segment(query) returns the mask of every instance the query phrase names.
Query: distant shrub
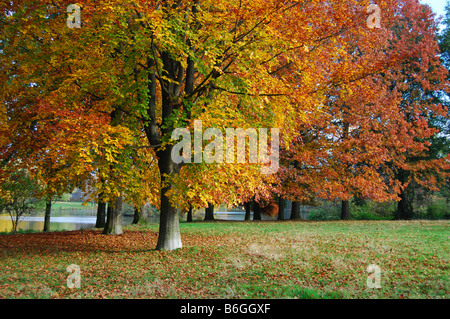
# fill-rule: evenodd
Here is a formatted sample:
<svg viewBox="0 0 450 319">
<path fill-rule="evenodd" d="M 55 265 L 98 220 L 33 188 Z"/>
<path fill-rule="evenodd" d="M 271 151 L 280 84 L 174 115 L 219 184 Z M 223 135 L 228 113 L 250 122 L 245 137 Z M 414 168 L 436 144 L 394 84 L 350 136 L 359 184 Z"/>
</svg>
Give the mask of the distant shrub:
<svg viewBox="0 0 450 319">
<path fill-rule="evenodd" d="M 430 218 L 431 219 L 449 219 L 450 217 L 450 212 L 449 212 L 445 201 L 436 201 L 427 207 L 427 214 Z"/>
<path fill-rule="evenodd" d="M 396 202 L 379 203 L 368 200 L 360 201 L 352 201 L 350 205 L 350 215 L 352 220 L 390 220 L 394 218 L 394 212 L 396 208 Z M 315 207 L 309 211 L 307 220 L 340 220 L 341 216 L 341 202 L 334 202 L 326 201 Z"/>
<path fill-rule="evenodd" d="M 395 203 L 387 202 L 389 203 L 379 203 L 371 201 L 366 201 L 361 205 L 351 205 L 350 212 L 352 219 L 357 220 L 378 220 L 393 219 L 394 215 L 395 207 Z"/>
<path fill-rule="evenodd" d="M 339 220 L 340 218 L 340 205 L 336 203 L 332 202 L 325 202 L 316 207 L 315 207 L 309 211 L 307 219 L 310 220 L 322 221 L 323 220 Z"/>
<path fill-rule="evenodd" d="M 71 194 L 69 193 L 65 193 L 59 197 L 58 200 L 58 201 L 69 202 L 71 199 Z"/>
</svg>

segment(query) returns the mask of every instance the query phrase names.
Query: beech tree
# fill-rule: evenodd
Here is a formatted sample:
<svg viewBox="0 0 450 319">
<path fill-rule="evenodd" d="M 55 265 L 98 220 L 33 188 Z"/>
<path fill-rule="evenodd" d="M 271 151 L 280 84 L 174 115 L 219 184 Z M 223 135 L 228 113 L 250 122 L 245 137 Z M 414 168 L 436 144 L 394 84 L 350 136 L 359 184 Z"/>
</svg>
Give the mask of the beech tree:
<svg viewBox="0 0 450 319">
<path fill-rule="evenodd" d="M 20 123 L 37 123 L 54 129 L 60 143 L 57 150 L 70 160 L 71 174 L 86 181 L 86 190 L 96 200 L 101 192 L 104 202 L 114 203 L 109 214 L 115 222 L 122 197 L 144 202 L 156 194 L 161 212 L 157 249 L 173 250 L 182 247 L 179 225 L 180 212 L 190 206 L 225 203 L 235 204 L 242 203 L 254 197 L 257 203 L 273 195 L 277 177 L 273 174 L 263 174 L 261 168 L 268 166 L 264 161 L 240 163 L 208 163 L 200 156 L 200 162 L 175 163 L 173 133 L 179 127 L 195 132 L 195 122 L 202 120 L 203 128 L 215 128 L 224 133 L 227 128 L 278 128 L 285 150 L 300 139 L 299 128 L 323 116 L 331 95 L 339 94 L 346 100 L 358 100 L 349 93 L 353 83 L 369 89 L 372 83 L 363 81 L 371 74 L 379 73 L 399 61 L 406 50 L 396 54 L 382 54 L 388 48 L 389 32 L 386 28 L 371 28 L 366 19 L 374 15 L 366 11 L 371 1 L 342 0 L 329 2 L 306 1 L 198 1 L 143 1 L 105 0 L 101 4 L 88 0 L 79 1 L 80 13 L 69 12 L 72 27 L 78 18 L 81 22 L 76 28 L 65 27 L 69 1 L 49 1 L 19 0 L 3 2 L 0 35 L 3 47 L 0 57 L 3 66 L 1 78 L 6 119 L 9 136 L 24 135 L 19 131 Z M 378 3 L 385 21 L 393 20 L 397 1 L 389 0 Z M 363 39 L 361 46 L 368 51 L 355 61 L 349 50 L 353 45 L 353 36 Z M 318 176 L 326 176 L 325 193 L 336 184 L 321 167 Z M 35 143 L 30 132 L 24 141 L 37 150 L 48 146 L 44 143 Z M 333 162 L 348 155 L 340 154 L 343 148 L 334 150 Z M 15 151 L 4 140 L 5 154 Z M 33 156 L 26 165 L 32 166 L 37 159 Z M 309 189 L 315 189 L 319 182 L 313 181 Z M 301 165 L 306 164 L 295 154 L 297 162 Z M 204 151 L 186 156 L 205 155 Z M 373 190 L 376 183 L 367 183 Z M 304 183 L 315 178 L 308 176 Z"/>
<path fill-rule="evenodd" d="M 402 184 L 396 218 L 401 219 L 411 219 L 413 215 L 411 189 L 416 184 L 436 192 L 449 172 L 448 156 L 438 158 L 432 154 L 431 141 L 439 132 L 439 127 L 433 127 L 433 118 L 448 116 L 448 110 L 435 98 L 438 91 L 448 91 L 448 72 L 440 62 L 437 35 L 438 26 L 430 7 L 411 1 L 404 1 L 401 10 L 401 18 L 394 27 L 394 38 L 392 42 L 395 47 L 399 45 L 413 52 L 411 56 L 403 61 L 400 68 L 388 77 L 392 88 L 400 94 L 401 100 L 399 107 L 402 115 L 396 123 L 396 136 L 405 148 L 399 147 L 395 148 L 396 153 L 393 157 L 392 167 L 396 177 Z"/>
<path fill-rule="evenodd" d="M 285 165 L 280 173 L 287 195 L 306 202 L 316 197 L 342 201 L 341 219 L 350 219 L 349 201 L 352 196 L 380 201 L 399 200 L 399 211 L 403 206 L 404 189 L 414 179 L 435 189 L 437 182 L 430 174 L 445 175 L 445 159 L 433 159 L 426 155 L 429 142 L 425 140 L 437 132 L 428 123 L 429 115 L 442 116 L 446 113 L 439 103 L 430 100 L 430 92 L 446 88 L 446 84 L 443 67 L 439 64 L 434 21 L 429 8 L 422 6 L 415 1 L 400 1 L 393 9 L 395 19 L 383 19 L 382 29 L 374 34 L 378 36 L 379 41 L 373 43 L 371 38 L 357 33 L 345 35 L 355 39 L 347 42 L 349 59 L 339 61 L 344 69 L 358 68 L 362 65 L 373 65 L 369 72 L 353 81 L 331 88 L 326 92 L 327 100 L 322 113 L 300 126 L 300 136 L 284 148 L 284 157 L 289 165 Z M 416 156 L 417 161 L 412 161 L 412 153 Z"/>
</svg>

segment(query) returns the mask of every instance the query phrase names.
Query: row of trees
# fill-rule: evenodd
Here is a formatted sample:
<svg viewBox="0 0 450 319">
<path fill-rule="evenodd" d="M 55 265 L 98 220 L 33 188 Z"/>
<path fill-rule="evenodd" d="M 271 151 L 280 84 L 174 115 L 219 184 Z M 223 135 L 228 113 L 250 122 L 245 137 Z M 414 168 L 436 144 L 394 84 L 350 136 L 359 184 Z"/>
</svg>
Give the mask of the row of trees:
<svg viewBox="0 0 450 319">
<path fill-rule="evenodd" d="M 294 207 L 318 197 L 342 201 L 342 218 L 349 218 L 348 202 L 354 196 L 380 201 L 398 200 L 398 218 L 410 218 L 408 187 L 414 183 L 435 191 L 448 176 L 448 156 L 432 149 L 440 129 L 437 121 L 448 118 L 447 109 L 438 101 L 448 89 L 447 72 L 440 60 L 434 15 L 428 6 L 422 6 L 415 0 L 386 0 L 377 2 L 379 15 L 369 15 L 382 21 L 380 29 L 368 20 L 370 1 L 335 0 L 331 1 L 216 1 L 145 1 L 105 0 L 99 4 L 89 0 L 81 0 L 81 28 L 70 28 L 66 25 L 68 1 L 15 0 L 0 3 L 0 116 L 1 128 L 0 137 L 1 177 L 5 179 L 20 168 L 39 180 L 43 187 L 40 196 L 51 199 L 80 185 L 89 198 L 109 207 L 104 233 L 121 234 L 121 206 L 124 199 L 139 209 L 147 202 L 161 209 L 158 249 L 176 249 L 182 246 L 179 225 L 180 212 L 226 203 L 232 206 L 254 202 L 256 207 L 274 200 L 292 200 Z M 280 168 L 276 174 L 261 174 L 262 163 L 177 164 L 172 157 L 174 142 L 170 137 L 175 127 L 193 128 L 194 120 L 202 120 L 203 128 L 214 127 L 225 133 L 225 128 L 280 128 L 280 150 L 278 155 Z"/>
</svg>

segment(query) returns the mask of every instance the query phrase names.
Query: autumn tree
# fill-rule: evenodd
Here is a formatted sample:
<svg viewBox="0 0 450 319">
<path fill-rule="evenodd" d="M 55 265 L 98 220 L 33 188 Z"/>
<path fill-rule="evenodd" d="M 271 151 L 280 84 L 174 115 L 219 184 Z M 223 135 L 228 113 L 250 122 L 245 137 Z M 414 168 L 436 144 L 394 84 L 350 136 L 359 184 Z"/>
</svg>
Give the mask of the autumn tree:
<svg viewBox="0 0 450 319">
<path fill-rule="evenodd" d="M 5 212 L 9 214 L 11 218 L 13 232 L 17 232 L 17 228 L 21 218 L 25 215 L 33 213 L 42 208 L 43 202 L 39 200 L 38 195 L 41 190 L 39 183 L 34 179 L 30 175 L 26 170 L 19 169 L 13 172 L 12 172 L 2 179 L 0 185 L 0 212 Z"/>
<path fill-rule="evenodd" d="M 64 46 L 73 40 L 76 44 L 76 34 L 65 25 L 67 3 L 23 1 L 2 4 L 4 27 L 1 34 L 2 44 L 5 44 L 0 56 L 5 67 L 2 76 L 2 92 L 5 120 L 2 132 L 5 139 L 2 144 L 2 154 L 5 159 L 16 159 L 15 164 L 38 173 L 48 188 L 48 195 L 63 191 L 65 185 L 81 185 L 89 199 L 113 203 L 124 194 L 131 203 L 139 205 L 146 201 L 152 201 L 154 192 L 151 185 L 158 185 L 155 165 L 149 147 L 141 143 L 146 134 L 141 130 L 132 131 L 136 121 L 123 121 L 124 114 L 117 96 L 111 88 L 125 81 L 125 75 L 115 77 L 102 71 L 118 64 L 118 60 L 102 58 L 107 54 L 108 47 L 101 49 L 101 39 L 91 35 L 98 42 L 91 47 L 80 51 L 78 46 Z M 32 15 L 36 18 L 32 23 L 28 20 Z M 89 32 L 96 32 L 94 28 L 85 30 Z M 83 86 L 87 81 L 90 86 Z M 21 56 L 15 54 L 17 49 Z"/>
<path fill-rule="evenodd" d="M 380 119 L 394 107 L 395 100 L 382 94 L 386 91 L 378 82 L 377 76 L 396 65 L 403 57 L 404 51 L 387 51 L 390 37 L 389 23 L 394 20 L 394 6 L 383 2 L 381 10 L 383 14 L 383 24 L 378 28 L 371 28 L 364 15 L 353 21 L 354 28 L 342 27 L 333 44 L 342 49 L 341 55 L 335 55 L 334 51 L 330 51 L 329 59 L 338 65 L 335 69 L 330 70 L 319 65 L 315 67 L 332 79 L 326 86 L 317 90 L 315 97 L 322 96 L 319 112 L 298 123 L 296 137 L 289 142 L 284 142 L 282 148 L 282 168 L 279 173 L 280 183 L 280 196 L 293 200 L 291 219 L 300 218 L 299 203 L 313 204 L 316 197 L 342 200 L 343 218 L 348 218 L 349 199 L 356 193 L 366 197 L 381 200 L 392 198 L 392 191 L 384 184 L 379 167 L 385 162 L 387 151 L 383 144 L 383 136 L 380 132 Z M 362 10 L 358 6 L 352 10 Z"/>
<path fill-rule="evenodd" d="M 449 116 L 445 117 L 437 118 L 435 126 L 439 127 L 442 135 L 436 135 L 432 141 L 432 146 L 434 146 L 436 157 L 440 157 L 450 154 L 450 140 L 447 138 L 450 133 L 450 123 Z M 450 68 L 450 4 L 447 0 L 446 4 L 444 20 L 442 21 L 444 28 L 439 37 L 439 44 L 441 52 L 441 61 L 448 71 Z M 450 204 L 450 177 L 447 177 L 447 180 L 441 189 L 441 193 L 446 197 L 447 205 Z M 447 106 L 448 110 L 450 106 L 448 102 L 448 92 L 438 92 L 438 98 L 442 104 Z M 449 79 L 449 74 L 446 78 Z"/>
<path fill-rule="evenodd" d="M 401 45 L 412 52 L 411 56 L 403 62 L 397 72 L 393 72 L 389 79 L 391 87 L 398 91 L 401 97 L 400 108 L 402 116 L 398 121 L 393 123 L 397 127 L 395 131 L 398 139 L 405 148 L 400 147 L 396 149 L 398 152 L 393 156 L 392 167 L 397 179 L 402 183 L 396 218 L 401 219 L 410 219 L 413 215 L 412 202 L 414 184 L 436 191 L 448 171 L 448 156 L 439 158 L 434 155 L 431 141 L 439 134 L 439 127 L 433 127 L 433 119 L 448 116 L 447 109 L 435 98 L 439 91 L 448 91 L 447 71 L 442 65 L 439 59 L 439 49 L 436 35 L 438 27 L 430 7 L 413 1 L 404 1 L 401 10 L 402 17 L 394 27 L 394 38 L 392 42 L 394 46 Z"/>
<path fill-rule="evenodd" d="M 228 128 L 278 128 L 286 147 L 298 136 L 298 123 L 306 123 L 326 109 L 327 95 L 337 94 L 338 87 L 350 99 L 347 83 L 357 83 L 368 74 L 388 67 L 391 56 L 373 60 L 373 53 L 386 42 L 385 30 L 374 32 L 370 38 L 362 25 L 366 24 L 368 1 L 355 2 L 348 0 L 325 2 L 312 1 L 286 2 L 277 0 L 263 1 L 140 1 L 106 0 L 100 4 L 89 0 L 80 1 L 82 28 L 68 28 L 64 26 L 68 1 L 43 1 L 24 0 L 2 3 L 2 20 L 1 39 L 7 43 L 1 58 L 4 66 L 1 81 L 6 88 L 5 101 L 10 114 L 10 133 L 22 135 L 11 123 L 45 122 L 51 127 L 54 122 L 65 125 L 57 130 L 62 142 L 61 151 L 71 159 L 73 175 L 85 177 L 95 199 L 100 191 L 111 204 L 139 187 L 140 182 L 153 174 L 136 177 L 136 157 L 158 167 L 158 193 L 161 212 L 157 249 L 173 250 L 182 247 L 179 225 L 180 211 L 189 203 L 217 204 L 221 199 L 241 203 L 252 197 L 272 196 L 273 176 L 261 172 L 267 163 L 207 163 L 202 155 L 199 163 L 178 163 L 173 160 L 174 141 L 171 136 L 176 128 L 195 129 L 195 121 L 201 120 L 204 128 L 216 128 L 223 133 Z M 351 36 L 342 36 L 345 32 L 366 34 L 365 49 L 369 52 L 355 62 L 349 52 Z M 380 6 L 386 17 L 392 17 L 397 1 L 381 1 Z M 148 149 L 147 157 L 139 157 L 135 152 L 141 149 Z"/>
<path fill-rule="evenodd" d="M 443 115 L 439 104 L 423 100 L 423 104 L 410 101 L 402 91 L 408 88 L 408 73 L 432 91 L 443 87 L 442 70 L 437 60 L 436 42 L 430 11 L 424 10 L 414 1 L 404 1 L 384 15 L 380 30 L 363 30 L 359 33 L 345 32 L 342 37 L 350 36 L 354 41 L 347 40 L 344 44 L 348 54 L 346 58 L 339 57 L 340 66 L 346 71 L 340 75 L 355 77 L 328 89 L 322 113 L 300 127 L 299 137 L 284 147 L 285 160 L 290 164 L 281 170 L 282 180 L 286 181 L 288 193 L 307 202 L 316 196 L 333 200 L 342 199 L 341 219 L 349 219 L 349 201 L 352 196 L 380 201 L 395 199 L 402 205 L 401 194 L 410 179 L 397 174 L 401 166 L 423 181 L 427 172 L 442 172 L 442 160 L 434 161 L 424 157 L 428 142 L 422 138 L 437 133 L 427 124 L 426 112 Z M 412 163 L 405 155 L 414 153 L 423 157 L 420 163 Z M 421 61 L 411 70 L 408 61 Z M 362 66 L 366 65 L 360 73 L 349 71 Z M 430 185 L 434 184 L 433 179 L 428 179 Z M 414 96 L 425 96 L 416 92 Z M 421 177 L 419 171 L 425 174 Z"/>
</svg>

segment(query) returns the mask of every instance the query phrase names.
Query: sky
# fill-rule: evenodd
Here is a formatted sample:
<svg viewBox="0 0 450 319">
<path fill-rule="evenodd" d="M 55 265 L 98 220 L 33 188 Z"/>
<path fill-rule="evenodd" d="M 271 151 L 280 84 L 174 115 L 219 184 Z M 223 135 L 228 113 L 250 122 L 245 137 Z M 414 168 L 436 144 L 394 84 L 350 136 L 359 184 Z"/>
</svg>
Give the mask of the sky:
<svg viewBox="0 0 450 319">
<path fill-rule="evenodd" d="M 421 3 L 430 5 L 434 12 L 439 16 L 439 15 L 444 16 L 445 14 L 445 7 L 447 0 L 419 0 L 420 2 Z"/>
</svg>

